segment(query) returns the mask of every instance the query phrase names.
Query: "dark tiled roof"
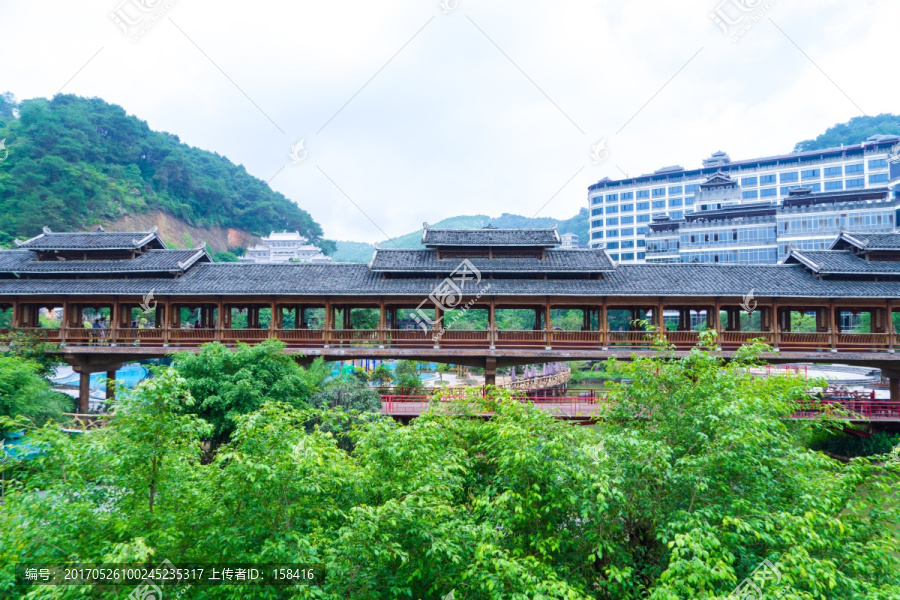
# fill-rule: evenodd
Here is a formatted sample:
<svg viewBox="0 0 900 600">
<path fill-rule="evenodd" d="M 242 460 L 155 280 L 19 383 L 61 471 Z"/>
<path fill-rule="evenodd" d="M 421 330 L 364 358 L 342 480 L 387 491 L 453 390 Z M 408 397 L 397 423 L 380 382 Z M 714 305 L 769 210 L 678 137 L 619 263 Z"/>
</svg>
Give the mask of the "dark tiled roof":
<svg viewBox="0 0 900 600">
<path fill-rule="evenodd" d="M 531 246 L 548 247 L 557 245 L 561 243 L 557 230 L 553 228 L 513 229 L 497 229 L 493 228 L 473 229 L 444 229 L 426 228 L 423 234 L 422 243 L 427 246 Z"/>
<path fill-rule="evenodd" d="M 107 232 L 98 230 L 91 232 L 61 233 L 44 233 L 24 242 L 19 243 L 17 247 L 29 250 L 47 251 L 58 250 L 132 250 L 151 243 L 155 248 L 166 248 L 156 232 Z"/>
<path fill-rule="evenodd" d="M 841 247 L 845 247 L 849 244 L 862 250 L 869 251 L 887 250 L 900 251 L 900 233 L 873 233 L 843 232 L 833 243 L 832 248 Z"/>
<path fill-rule="evenodd" d="M 813 251 L 805 250 L 793 250 L 783 261 L 788 264 L 795 263 L 803 264 L 818 274 L 849 274 L 874 275 L 880 274 L 889 275 L 900 275 L 900 261 L 868 261 L 846 250 Z"/>
<path fill-rule="evenodd" d="M 132 259 L 108 260 L 46 260 L 40 261 L 36 260 L 34 252 L 23 250 L 0 251 L 0 272 L 24 274 L 60 274 L 77 273 L 92 274 L 142 272 L 181 272 L 196 262 L 210 260 L 204 249 L 190 249 L 188 250 L 150 250 Z"/>
<path fill-rule="evenodd" d="M 753 290 L 756 297 L 867 298 L 900 298 L 900 281 L 821 280 L 801 265 L 638 264 L 620 266 L 600 280 L 583 278 L 517 279 L 483 279 L 479 287 L 464 288 L 464 298 L 470 298 L 480 291 L 489 296 L 593 296 L 706 297 L 715 296 L 739 298 Z M 365 264 L 258 264 L 198 263 L 178 279 L 160 278 L 120 279 L 103 278 L 81 279 L 18 279 L 0 280 L 0 295 L 117 294 L 140 296 L 152 289 L 157 296 L 206 294 L 217 295 L 260 295 L 407 296 L 416 303 L 428 297 L 442 281 L 442 277 L 391 278 L 371 272 Z"/>
<path fill-rule="evenodd" d="M 546 250 L 546 259 L 528 258 L 472 258 L 468 259 L 476 269 L 484 273 L 511 273 L 532 272 L 541 273 L 594 272 L 610 271 L 615 268 L 604 250 L 572 249 Z M 409 272 L 450 274 L 461 264 L 461 259 L 438 259 L 436 250 L 378 249 L 370 264 L 372 270 L 378 272 Z"/>
</svg>

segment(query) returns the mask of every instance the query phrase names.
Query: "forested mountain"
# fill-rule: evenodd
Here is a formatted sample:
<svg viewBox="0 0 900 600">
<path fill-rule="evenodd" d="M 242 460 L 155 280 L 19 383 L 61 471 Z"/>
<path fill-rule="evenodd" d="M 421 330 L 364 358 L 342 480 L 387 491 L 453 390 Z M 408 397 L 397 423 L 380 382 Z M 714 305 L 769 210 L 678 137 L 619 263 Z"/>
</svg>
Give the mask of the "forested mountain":
<svg viewBox="0 0 900 600">
<path fill-rule="evenodd" d="M 57 94 L 52 100 L 37 98 L 16 103 L 10 94 L 0 97 L 0 140 L 5 140 L 5 150 L 0 149 L 0 160 L 8 152 L 0 167 L 0 242 L 8 243 L 15 237 L 37 235 L 45 225 L 57 230 L 81 229 L 148 211 L 162 211 L 194 227 L 232 228 L 260 236 L 274 230 L 297 230 L 327 250 L 333 250 L 333 242 L 322 241 L 322 229 L 305 210 L 223 156 L 183 144 L 176 135 L 152 131 L 145 122 L 100 99 Z"/>
<path fill-rule="evenodd" d="M 801 141 L 795 145 L 794 152 L 816 150 L 844 145 L 858 144 L 873 135 L 882 134 L 889 134 L 900 135 L 900 115 L 884 113 L 876 116 L 863 116 L 855 117 L 844 123 L 838 123 L 829 128 L 822 134 L 813 139 Z"/>
<path fill-rule="evenodd" d="M 430 225 L 431 227 L 459 229 L 466 228 L 480 228 L 488 225 L 500 228 L 540 228 L 557 226 L 559 233 L 578 233 L 580 244 L 588 243 L 588 209 L 584 207 L 574 217 L 564 220 L 542 217 L 533 218 L 506 213 L 494 218 L 484 215 L 470 215 L 451 217 Z M 338 241 L 334 259 L 338 261 L 357 262 L 369 262 L 375 249 L 374 245 L 357 242 Z M 412 232 L 380 243 L 379 246 L 385 248 L 412 248 L 421 247 L 423 229 Z"/>
</svg>

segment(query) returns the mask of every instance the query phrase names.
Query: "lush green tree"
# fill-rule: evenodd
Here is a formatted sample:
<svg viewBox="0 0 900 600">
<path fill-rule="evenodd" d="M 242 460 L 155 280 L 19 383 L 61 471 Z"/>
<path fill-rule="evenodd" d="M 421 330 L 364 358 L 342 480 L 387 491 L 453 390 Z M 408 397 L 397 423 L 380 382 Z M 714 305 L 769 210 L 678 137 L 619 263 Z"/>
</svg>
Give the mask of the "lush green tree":
<svg viewBox="0 0 900 600">
<path fill-rule="evenodd" d="M 336 380 L 310 398 L 309 404 L 315 408 L 326 409 L 338 407 L 348 411 L 359 411 L 380 412 L 381 408 L 380 396 L 378 392 L 356 381 L 350 380 Z"/>
<path fill-rule="evenodd" d="M 375 367 L 369 374 L 369 380 L 377 385 L 383 385 L 389 382 L 393 379 L 393 373 L 389 367 L 382 363 Z"/>
<path fill-rule="evenodd" d="M 231 252 L 227 251 L 219 251 L 213 255 L 213 260 L 216 262 L 239 262 L 238 256 Z"/>
<path fill-rule="evenodd" d="M 796 152 L 838 147 L 842 145 L 853 145 L 861 143 L 871 136 L 879 134 L 889 134 L 900 135 L 900 116 L 888 113 L 884 113 L 874 116 L 862 116 L 854 117 L 844 123 L 839 123 L 829 128 L 822 134 L 813 139 L 801 141 L 795 145 L 794 150 Z"/>
<path fill-rule="evenodd" d="M 20 473 L 0 507 L 0 591 L 15 599 L 26 593 L 12 582 L 15 562 L 245 562 L 322 563 L 328 575 L 318 586 L 297 588 L 210 586 L 191 590 L 192 597 L 207 599 L 307 598 L 368 600 L 453 597 L 471 600 L 511 598 L 724 600 L 765 558 L 778 568 L 778 579 L 765 582 L 764 596 L 809 600 L 886 600 L 900 597 L 900 550 L 898 546 L 900 461 L 885 455 L 840 462 L 803 447 L 811 432 L 844 426 L 839 422 L 799 422 L 788 419 L 807 385 L 800 377 L 755 377 L 749 369 L 761 347 L 755 346 L 727 364 L 715 350 L 698 349 L 681 358 L 662 348 L 660 356 L 607 365 L 631 383 L 611 386 L 611 399 L 594 428 L 573 426 L 497 388 L 471 389 L 463 399 L 437 403 L 407 426 L 370 412 L 355 420 L 340 408 L 318 410 L 270 400 L 251 413 L 235 415 L 233 434 L 208 465 L 200 461 L 200 443 L 210 428 L 184 409 L 192 404 L 188 383 L 173 369 L 138 387 L 106 428 L 71 438 L 49 427 L 33 434 L 44 451 L 31 471 Z M 123 598 L 131 591 L 114 587 L 60 587 L 33 587 L 28 598 Z M 705 333 L 703 342 L 713 348 L 715 338 Z"/>
<path fill-rule="evenodd" d="M 46 376 L 51 374 L 55 366 L 60 363 L 55 351 L 59 349 L 59 344 L 47 342 L 45 337 L 39 332 L 35 331 L 12 330 L 0 336 L 0 342 L 4 347 L 0 356 L 11 357 L 21 357 L 35 364 L 40 375 Z"/>
<path fill-rule="evenodd" d="M 197 402 L 183 409 L 201 417 L 213 425 L 214 438 L 218 441 L 225 440 L 233 432 L 236 416 L 254 411 L 268 400 L 281 401 L 297 407 L 305 406 L 320 384 L 319 377 L 304 370 L 288 355 L 283 352 L 285 345 L 278 340 L 268 340 L 256 345 L 239 344 L 233 350 L 219 343 L 205 344 L 198 353 L 181 352 L 174 354 L 172 365 L 185 380 L 187 388 Z"/>
<path fill-rule="evenodd" d="M 14 356 L 0 356 L 0 416 L 13 418 L 24 417 L 38 425 L 42 425 L 48 421 L 59 422 L 63 417 L 62 413 L 73 410 L 73 400 L 68 396 L 51 390 L 48 380 L 41 375 L 43 368 L 40 364 L 22 357 Z"/>
<path fill-rule="evenodd" d="M 147 123 L 100 99 L 58 94 L 50 100 L 38 98 L 17 103 L 6 95 L 0 105 L 0 139 L 5 139 L 10 154 L 0 170 L 0 242 L 8 243 L 17 236 L 34 236 L 46 225 L 56 230 L 82 229 L 98 223 L 116 220 L 122 215 L 155 210 L 165 211 L 195 227 L 231 227 L 261 235 L 277 230 L 295 230 L 330 251 L 334 244 L 322 242 L 322 229 L 304 209 L 223 156 L 183 144 L 176 135 L 151 131 Z M 192 246 L 189 235 L 177 242 Z M 11 108 L 20 110 L 17 119 Z"/>
</svg>

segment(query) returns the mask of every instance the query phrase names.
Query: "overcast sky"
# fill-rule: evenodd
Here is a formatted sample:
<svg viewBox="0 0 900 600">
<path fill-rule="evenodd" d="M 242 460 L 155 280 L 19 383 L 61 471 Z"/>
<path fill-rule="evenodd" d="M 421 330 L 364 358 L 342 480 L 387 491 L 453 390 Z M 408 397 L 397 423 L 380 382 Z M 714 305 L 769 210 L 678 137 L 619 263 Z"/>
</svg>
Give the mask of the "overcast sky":
<svg viewBox="0 0 900 600">
<path fill-rule="evenodd" d="M 0 21 L 3 25 L 0 91 L 9 90 L 20 100 L 60 92 L 100 97 L 147 121 L 152 129 L 173 132 L 184 142 L 224 155 L 308 210 L 331 238 L 376 242 L 455 215 L 511 213 L 569 218 L 586 204 L 586 187 L 605 176 L 615 178 L 649 172 L 666 165 L 700 166 L 701 159 L 721 148 L 735 160 L 790 151 L 795 142 L 818 135 L 829 126 L 857 115 L 899 111 L 893 61 L 900 2 L 885 0 L 725 0 L 554 2 L 447 0 L 404 2 L 145 0 L 0 0 Z"/>
</svg>

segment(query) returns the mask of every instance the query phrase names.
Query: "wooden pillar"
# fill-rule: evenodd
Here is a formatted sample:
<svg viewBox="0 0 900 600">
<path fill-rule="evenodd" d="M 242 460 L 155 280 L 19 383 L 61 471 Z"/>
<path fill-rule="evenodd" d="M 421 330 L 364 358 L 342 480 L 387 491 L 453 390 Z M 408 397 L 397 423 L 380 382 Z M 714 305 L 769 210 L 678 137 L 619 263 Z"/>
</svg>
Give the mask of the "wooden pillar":
<svg viewBox="0 0 900 600">
<path fill-rule="evenodd" d="M 387 341 L 387 334 L 386 330 L 387 326 L 387 320 L 386 307 L 384 302 L 382 299 L 379 303 L 379 315 L 378 332 L 377 334 L 380 348 L 385 348 Z"/>
<path fill-rule="evenodd" d="M 838 335 L 840 327 L 840 322 L 837 316 L 837 310 L 834 300 L 831 300 L 828 309 L 828 317 L 827 330 L 829 333 L 829 339 L 830 347 L 832 352 L 837 352 L 837 347 Z"/>
<path fill-rule="evenodd" d="M 890 402 L 900 402 L 900 377 L 896 376 L 889 377 Z"/>
<path fill-rule="evenodd" d="M 886 326 L 888 334 L 888 351 L 893 353 L 896 343 L 896 332 L 893 323 L 893 303 L 891 299 L 887 299 L 887 303 Z"/>
<path fill-rule="evenodd" d="M 773 340 L 773 346 L 775 350 L 778 350 L 780 343 L 780 332 L 779 307 L 777 301 L 773 299 L 771 310 L 772 314 Z"/>
<path fill-rule="evenodd" d="M 659 299 L 657 306 L 655 310 L 658 314 L 656 320 L 658 329 L 661 334 L 664 334 L 666 329 L 664 318 L 664 304 L 662 299 Z"/>
<path fill-rule="evenodd" d="M 720 301 L 717 297 L 715 301 L 714 312 L 714 323 L 715 329 L 718 333 L 722 333 L 721 322 L 721 318 L 720 311 L 721 313 Z"/>
<path fill-rule="evenodd" d="M 543 329 L 542 320 L 542 310 L 539 308 L 535 308 L 534 311 L 535 315 L 534 316 L 534 323 L 533 330 L 539 330 Z"/>
<path fill-rule="evenodd" d="M 333 316 L 333 308 L 330 301 L 325 301 L 325 316 L 323 336 L 324 343 L 324 347 L 328 349 L 331 336 L 331 327 Z"/>
<path fill-rule="evenodd" d="M 306 322 L 305 310 L 305 306 L 298 305 L 295 309 L 295 328 L 302 328 Z"/>
<path fill-rule="evenodd" d="M 217 304 L 217 313 L 215 337 L 216 340 L 221 340 L 226 324 L 226 315 L 225 304 L 220 298 Z"/>
<path fill-rule="evenodd" d="M 600 332 L 600 347 L 603 348 L 607 347 L 608 339 L 607 305 L 604 298 L 601 304 L 598 320 L 598 328 Z"/>
<path fill-rule="evenodd" d="M 545 345 L 546 349 L 551 349 L 552 335 L 551 308 L 550 301 L 548 297 L 544 309 Z"/>
<path fill-rule="evenodd" d="M 90 387 L 89 389 L 90 376 L 90 372 L 79 372 L 79 389 L 78 408 L 78 412 L 83 414 L 89 412 L 89 399 Z"/>
<path fill-rule="evenodd" d="M 488 340 L 489 346 L 492 350 L 495 345 L 496 333 L 497 327 L 495 317 L 495 302 L 492 296 L 488 308 Z"/>
<path fill-rule="evenodd" d="M 106 382 L 106 398 L 107 402 L 114 401 L 115 399 L 115 389 L 116 371 L 114 370 L 112 371 L 107 371 L 106 374 L 107 381 Z"/>
</svg>

